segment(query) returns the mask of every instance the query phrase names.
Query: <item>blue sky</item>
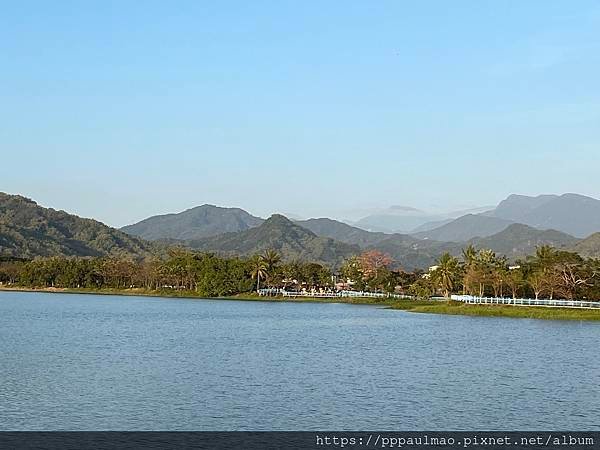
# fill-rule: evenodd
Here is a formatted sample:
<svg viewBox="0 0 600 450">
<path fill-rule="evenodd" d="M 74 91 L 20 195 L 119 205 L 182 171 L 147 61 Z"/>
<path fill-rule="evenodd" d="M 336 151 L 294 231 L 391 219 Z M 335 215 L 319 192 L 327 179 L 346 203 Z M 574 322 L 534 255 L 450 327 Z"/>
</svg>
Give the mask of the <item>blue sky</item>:
<svg viewBox="0 0 600 450">
<path fill-rule="evenodd" d="M 275 211 L 310 216 L 349 217 L 357 210 L 401 204 L 427 209 L 446 210 L 493 204 L 512 193 L 532 194 L 572 192 L 600 196 L 600 1 L 417 1 L 343 1 L 334 2 L 286 1 L 227 2 L 111 2 L 3 2 L 0 17 L 0 191 L 24 194 L 44 205 L 95 218 L 117 227 L 159 213 L 174 212 L 205 203 L 242 207 L 263 217 Z"/>
</svg>

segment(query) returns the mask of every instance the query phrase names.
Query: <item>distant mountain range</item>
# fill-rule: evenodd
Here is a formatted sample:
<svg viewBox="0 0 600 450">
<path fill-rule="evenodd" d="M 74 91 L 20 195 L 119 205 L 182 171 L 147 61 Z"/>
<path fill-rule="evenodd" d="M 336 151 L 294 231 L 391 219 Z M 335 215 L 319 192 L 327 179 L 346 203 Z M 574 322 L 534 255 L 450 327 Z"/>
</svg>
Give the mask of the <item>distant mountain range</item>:
<svg viewBox="0 0 600 450">
<path fill-rule="evenodd" d="M 512 195 L 498 205 L 489 215 L 518 223 L 522 223 L 540 229 L 553 229 L 567 233 L 577 237 L 582 238 L 600 230 L 600 200 L 577 194 L 568 193 L 561 195 L 543 195 L 535 197 L 530 197 L 518 195 Z"/>
<path fill-rule="evenodd" d="M 369 232 L 329 219 L 314 219 L 298 223 L 305 227 L 310 227 L 316 234 L 330 237 L 343 242 L 357 244 L 362 249 L 376 249 L 389 254 L 398 265 L 408 270 L 432 266 L 444 251 L 459 256 L 466 245 L 471 244 L 478 248 L 486 248 L 514 259 L 534 253 L 537 246 L 544 245 L 551 245 L 557 248 L 569 249 L 576 244 L 579 240 L 567 234 L 553 230 L 539 230 L 529 226 L 505 221 L 496 233 L 482 237 L 469 239 L 464 242 L 443 242 L 443 240 L 421 239 L 405 234 L 390 234 Z"/>
<path fill-rule="evenodd" d="M 453 251 L 457 246 L 453 244 L 448 244 L 441 242 L 423 240 L 401 233 L 388 234 L 380 232 L 371 232 L 330 219 L 320 218 L 297 222 L 297 224 L 309 229 L 318 235 L 328 237 L 344 243 L 356 245 L 362 250 L 375 249 L 390 254 L 397 264 L 408 270 L 431 266 L 443 251 Z"/>
<path fill-rule="evenodd" d="M 21 196 L 0 193 L 0 255 L 24 258 L 32 258 L 38 256 L 110 256 L 142 257 L 148 256 L 156 250 L 156 246 L 91 219 L 85 219 L 65 212 L 39 206 L 36 202 Z"/>
<path fill-rule="evenodd" d="M 118 230 L 91 219 L 84 219 L 64 212 L 42 207 L 23 197 L 0 193 L 0 257 L 71 256 L 124 256 L 138 258 L 164 252 L 166 246 L 176 245 L 229 255 L 252 255 L 273 247 L 287 260 L 313 261 L 337 266 L 347 257 L 368 249 L 377 249 L 390 254 L 397 265 L 409 270 L 433 265 L 443 252 L 460 255 L 461 249 L 469 243 L 481 248 L 488 248 L 514 259 L 534 253 L 536 246 L 544 244 L 580 252 L 584 256 L 600 257 L 600 231 L 582 240 L 561 229 L 540 229 L 529 224 L 534 223 L 539 227 L 555 225 L 582 233 L 591 229 L 600 230 L 597 199 L 571 194 L 533 197 L 510 196 L 494 209 L 478 214 L 467 214 L 432 229 L 412 234 L 373 232 L 328 218 L 291 221 L 278 213 L 266 220 L 253 216 L 241 209 L 203 205 L 180 213 L 155 216 Z M 579 216 L 590 222 L 578 221 Z"/>
<path fill-rule="evenodd" d="M 477 237 L 485 237 L 490 236 L 506 228 L 513 223 L 521 223 L 540 230 L 553 229 L 579 238 L 583 238 L 600 229 L 600 201 L 593 198 L 575 194 L 565 194 L 563 195 L 542 195 L 535 197 L 531 197 L 520 195 L 512 195 L 501 202 L 495 209 L 479 214 L 469 214 L 425 231 L 414 233 L 416 237 L 458 242 L 464 242 Z"/>
<path fill-rule="evenodd" d="M 177 221 L 179 216 L 195 212 L 194 232 L 201 236 L 216 236 L 218 230 L 228 229 L 231 233 L 207 239 L 185 239 L 190 235 L 185 226 L 176 226 L 170 231 L 161 227 L 160 236 L 186 240 L 185 244 L 200 249 L 229 253 L 248 254 L 269 246 L 278 248 L 295 258 L 312 258 L 316 260 L 333 262 L 337 258 L 324 255 L 344 255 L 349 248 L 324 251 L 326 247 L 341 243 L 360 249 L 378 249 L 389 253 L 400 266 L 410 269 L 432 265 L 442 252 L 448 251 L 456 255 L 468 243 L 487 248 L 514 258 L 533 253 L 537 245 L 548 244 L 561 248 L 569 248 L 577 243 L 577 239 L 563 229 L 574 230 L 580 234 L 589 229 L 600 229 L 600 223 L 594 226 L 598 200 L 573 194 L 549 195 L 534 197 L 511 195 L 495 208 L 475 214 L 468 213 L 454 219 L 443 219 L 437 222 L 421 223 L 422 230 L 411 235 L 404 233 L 390 233 L 366 230 L 358 225 L 354 226 L 328 218 L 287 221 L 269 221 L 269 234 L 261 227 L 262 219 L 250 215 L 238 209 L 218 208 L 219 214 L 206 214 L 203 210 L 217 207 L 205 205 L 179 214 L 161 216 Z M 426 214 L 415 208 L 396 206 L 390 208 L 384 216 L 408 223 L 415 218 L 422 222 Z M 311 245 L 312 249 L 320 249 L 316 253 L 302 249 L 316 237 L 327 238 L 332 241 Z M 143 236 L 149 237 L 157 234 L 149 227 L 156 218 L 152 218 L 140 223 L 147 227 Z M 571 217 L 586 216 L 591 224 L 583 225 L 579 223 L 574 227 Z M 293 224 L 313 233 L 312 238 L 289 225 Z M 555 225 L 557 230 L 545 229 Z M 372 214 L 369 220 L 379 217 Z M 128 231 L 137 226 L 124 228 Z M 261 229 L 251 233 L 257 227 Z"/>
</svg>

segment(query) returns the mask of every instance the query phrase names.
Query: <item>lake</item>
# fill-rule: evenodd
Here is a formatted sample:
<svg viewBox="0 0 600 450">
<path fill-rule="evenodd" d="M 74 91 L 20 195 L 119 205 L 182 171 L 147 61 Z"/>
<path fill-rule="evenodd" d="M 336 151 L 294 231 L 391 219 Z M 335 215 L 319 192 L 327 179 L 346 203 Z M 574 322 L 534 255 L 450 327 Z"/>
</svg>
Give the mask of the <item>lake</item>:
<svg viewBox="0 0 600 450">
<path fill-rule="evenodd" d="M 0 430 L 255 430 L 387 429 L 391 430 L 548 429 L 600 430 L 600 323 L 417 314 L 374 307 L 342 304 L 284 303 L 174 299 L 66 294 L 0 292 Z"/>
</svg>

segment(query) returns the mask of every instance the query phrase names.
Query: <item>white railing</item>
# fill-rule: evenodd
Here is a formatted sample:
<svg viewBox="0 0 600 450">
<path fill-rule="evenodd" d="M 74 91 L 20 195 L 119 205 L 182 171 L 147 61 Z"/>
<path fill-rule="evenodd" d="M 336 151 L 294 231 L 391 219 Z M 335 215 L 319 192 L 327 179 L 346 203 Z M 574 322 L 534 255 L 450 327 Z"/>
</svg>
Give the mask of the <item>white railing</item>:
<svg viewBox="0 0 600 450">
<path fill-rule="evenodd" d="M 468 304 L 492 304 L 516 306 L 539 306 L 544 307 L 567 308 L 592 309 L 600 309 L 600 302 L 557 299 L 534 299 L 491 297 L 481 297 L 466 295 L 451 295 L 451 300 L 458 301 Z"/>
<path fill-rule="evenodd" d="M 412 297 L 406 295 L 359 291 L 310 291 L 290 291 L 283 289 L 260 289 L 257 293 L 261 296 L 272 296 L 295 297 L 327 298 L 346 298 L 353 297 L 384 298 L 407 299 Z"/>
<path fill-rule="evenodd" d="M 451 295 L 451 300 L 462 302 L 468 304 L 506 305 L 513 306 L 530 306 L 564 308 L 595 309 L 600 309 L 600 301 L 589 301 L 554 299 L 537 299 L 490 297 L 481 297 L 466 295 Z M 376 292 L 358 291 L 350 291 L 346 290 L 340 291 L 292 291 L 276 288 L 271 288 L 267 289 L 260 289 L 257 293 L 261 296 L 304 297 L 317 298 L 377 298 L 414 299 L 413 296 L 401 294 L 392 294 Z M 432 300 L 446 300 L 441 298 L 432 298 Z"/>
</svg>

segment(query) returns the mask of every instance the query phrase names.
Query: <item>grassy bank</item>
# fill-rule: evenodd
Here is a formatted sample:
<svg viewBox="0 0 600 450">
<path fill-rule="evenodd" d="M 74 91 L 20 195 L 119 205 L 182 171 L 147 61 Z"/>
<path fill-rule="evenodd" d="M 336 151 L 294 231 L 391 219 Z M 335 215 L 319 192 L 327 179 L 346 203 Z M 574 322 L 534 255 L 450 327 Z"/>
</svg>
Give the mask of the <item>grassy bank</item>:
<svg viewBox="0 0 600 450">
<path fill-rule="evenodd" d="M 529 307 L 498 305 L 473 305 L 456 302 L 433 301 L 429 300 L 387 299 L 364 297 L 348 297 L 331 299 L 303 297 L 294 298 L 286 297 L 262 297 L 252 293 L 215 298 L 221 300 L 230 300 L 272 302 L 309 303 L 341 303 L 363 305 L 375 305 L 417 313 L 495 317 L 523 318 L 553 320 L 585 320 L 600 321 L 600 310 L 564 308 Z M 153 290 L 139 288 L 125 289 L 85 289 L 63 288 L 41 288 L 9 287 L 3 286 L 0 290 L 11 291 L 60 293 L 75 294 L 115 295 L 132 296 L 144 296 L 174 298 L 204 299 L 206 298 L 193 291 Z"/>
<path fill-rule="evenodd" d="M 437 302 L 432 305 L 420 305 L 410 309 L 411 312 L 456 315 L 495 317 L 526 318 L 531 319 L 560 320 L 585 320 L 600 321 L 600 310 L 565 308 L 533 307 L 528 307 L 501 305 L 478 305 L 466 304 L 459 302 Z"/>
</svg>

